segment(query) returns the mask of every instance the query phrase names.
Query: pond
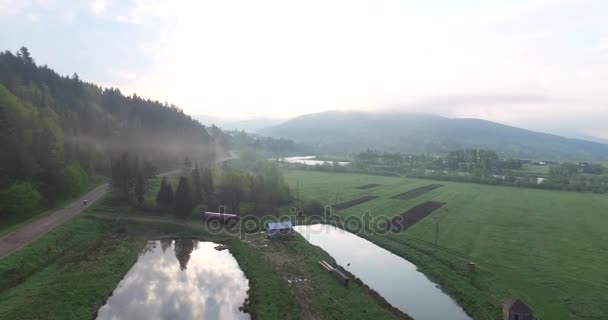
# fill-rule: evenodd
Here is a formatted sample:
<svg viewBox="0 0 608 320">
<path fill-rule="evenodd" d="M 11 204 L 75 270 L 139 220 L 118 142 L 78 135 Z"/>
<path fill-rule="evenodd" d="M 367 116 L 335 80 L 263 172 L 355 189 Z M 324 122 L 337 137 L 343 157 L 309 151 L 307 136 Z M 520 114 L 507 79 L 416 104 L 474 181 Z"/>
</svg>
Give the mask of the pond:
<svg viewBox="0 0 608 320">
<path fill-rule="evenodd" d="M 339 264 L 377 292 L 392 305 L 417 320 L 436 319 L 450 319 L 457 320 L 470 318 L 451 298 L 439 289 L 437 285 L 428 279 L 425 275 L 418 271 L 415 265 L 367 240 L 341 229 L 328 225 L 317 224 L 306 226 L 297 226 L 293 228 L 312 244 L 318 246 L 331 255 Z"/>
<path fill-rule="evenodd" d="M 120 282 L 110 298 L 98 311 L 97 319 L 143 319 L 147 320 L 166 319 L 250 319 L 249 315 L 239 310 L 247 297 L 248 281 L 235 260 L 228 250 L 218 251 L 213 248 L 219 245 L 211 242 L 201 242 L 191 239 L 149 241 L 137 261 Z"/>
<path fill-rule="evenodd" d="M 289 163 L 299 163 L 309 165 L 322 165 L 326 163 L 331 164 L 334 162 L 330 161 L 320 160 L 316 160 L 316 156 L 297 156 L 295 157 L 287 157 L 282 159 L 280 159 Z M 346 165 L 350 163 L 350 162 L 341 161 L 337 163 L 340 165 Z"/>
</svg>

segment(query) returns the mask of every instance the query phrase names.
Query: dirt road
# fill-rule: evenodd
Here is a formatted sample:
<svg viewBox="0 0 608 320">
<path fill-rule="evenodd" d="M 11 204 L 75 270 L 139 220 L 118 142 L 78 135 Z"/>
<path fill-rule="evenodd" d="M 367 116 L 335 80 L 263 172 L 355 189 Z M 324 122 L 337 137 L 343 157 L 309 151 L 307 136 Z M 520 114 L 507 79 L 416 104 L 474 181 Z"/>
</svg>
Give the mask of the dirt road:
<svg viewBox="0 0 608 320">
<path fill-rule="evenodd" d="M 75 200 L 65 207 L 58 209 L 51 213 L 24 226 L 0 238 L 0 258 L 7 256 L 39 238 L 58 226 L 78 215 L 84 210 L 83 201 L 87 199 L 87 207 L 91 205 L 105 195 L 109 190 L 108 184 L 104 184 L 94 189 L 86 194 Z M 165 176 L 179 173 L 182 170 L 173 170 L 159 174 L 159 176 Z"/>
<path fill-rule="evenodd" d="M 83 202 L 86 198 L 88 207 L 108 192 L 108 184 L 104 184 L 94 189 L 88 193 L 82 196 L 65 207 L 57 210 L 18 229 L 0 238 L 0 257 L 4 257 L 21 248 L 44 235 L 51 230 L 77 215 L 81 213 L 84 209 Z"/>
</svg>

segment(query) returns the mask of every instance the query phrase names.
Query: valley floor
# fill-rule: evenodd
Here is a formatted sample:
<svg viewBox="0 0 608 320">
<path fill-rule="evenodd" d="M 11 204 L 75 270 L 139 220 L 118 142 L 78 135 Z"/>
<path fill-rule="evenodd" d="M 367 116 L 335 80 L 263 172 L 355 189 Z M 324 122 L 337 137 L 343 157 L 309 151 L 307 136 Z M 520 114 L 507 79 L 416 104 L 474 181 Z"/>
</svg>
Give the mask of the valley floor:
<svg viewBox="0 0 608 320">
<path fill-rule="evenodd" d="M 438 182 L 412 179 L 355 174 L 294 171 L 285 171 L 285 177 L 293 189 L 298 185 L 300 198 L 321 200 L 325 205 L 343 202 L 367 196 L 373 196 L 378 198 L 332 213 L 341 217 L 363 216 L 366 211 L 376 216 L 394 217 L 423 202 L 436 201 L 447 203 L 403 232 L 385 234 L 358 232 L 359 235 L 413 262 L 429 277 L 438 283 L 475 319 L 496 319 L 500 317 L 500 303 L 509 298 L 519 298 L 530 305 L 539 319 L 603 319 L 608 313 L 608 226 L 608 196 L 604 195 L 491 186 L 474 184 L 442 182 L 443 186 L 408 200 L 394 199 L 395 195 Z M 467 263 L 471 261 L 477 263 L 477 273 L 467 273 Z M 379 184 L 375 188 L 361 189 L 357 187 L 371 184 Z"/>
</svg>

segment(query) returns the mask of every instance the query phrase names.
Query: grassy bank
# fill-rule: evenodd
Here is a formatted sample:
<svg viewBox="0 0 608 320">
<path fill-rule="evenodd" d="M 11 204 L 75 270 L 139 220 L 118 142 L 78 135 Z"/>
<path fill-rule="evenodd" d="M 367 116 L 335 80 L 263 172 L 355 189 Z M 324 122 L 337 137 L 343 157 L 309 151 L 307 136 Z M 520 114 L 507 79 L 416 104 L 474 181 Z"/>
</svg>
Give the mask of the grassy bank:
<svg viewBox="0 0 608 320">
<path fill-rule="evenodd" d="M 601 319 L 608 311 L 608 285 L 605 268 L 608 263 L 608 215 L 608 196 L 600 195 L 503 187 L 461 183 L 441 182 L 444 186 L 410 200 L 391 199 L 395 195 L 422 186 L 438 182 L 423 180 L 353 174 L 339 174 L 304 171 L 286 171 L 286 177 L 292 188 L 299 184 L 300 196 L 307 199 L 318 199 L 328 204 L 345 201 L 367 195 L 378 196 L 376 199 L 335 213 L 343 217 L 360 216 L 368 209 L 373 216 L 395 216 L 425 201 L 440 201 L 448 203 L 402 233 L 383 235 L 362 235 L 370 240 L 416 263 L 421 270 L 440 285 L 470 314 L 479 319 L 494 319 L 500 311 L 497 306 L 507 298 L 518 297 L 530 305 L 539 319 Z M 477 262 L 479 272 L 472 276 L 465 271 L 467 261 Z M 362 191 L 355 187 L 376 182 L 380 186 Z M 439 230 L 438 247 L 434 247 L 437 225 Z"/>
<path fill-rule="evenodd" d="M 110 295 L 115 285 L 134 262 L 143 244 L 141 240 L 114 234 L 109 223 L 100 222 L 95 219 L 83 217 L 75 219 L 51 232 L 47 235 L 16 253 L 0 260 L 0 319 L 87 319 L 94 315 L 100 303 Z"/>
</svg>

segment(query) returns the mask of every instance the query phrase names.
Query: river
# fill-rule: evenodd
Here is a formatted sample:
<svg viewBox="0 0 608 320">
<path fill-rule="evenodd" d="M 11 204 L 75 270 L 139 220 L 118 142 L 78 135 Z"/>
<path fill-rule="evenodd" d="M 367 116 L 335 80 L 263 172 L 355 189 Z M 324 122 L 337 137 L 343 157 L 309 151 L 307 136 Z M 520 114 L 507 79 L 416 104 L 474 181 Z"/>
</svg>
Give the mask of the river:
<svg viewBox="0 0 608 320">
<path fill-rule="evenodd" d="M 331 255 L 339 265 L 345 268 L 378 293 L 392 305 L 418 320 L 427 320 L 445 319 L 458 320 L 470 318 L 449 296 L 440 290 L 438 286 L 417 270 L 415 265 L 367 240 L 341 229 L 328 225 L 317 224 L 306 226 L 297 226 L 293 228 L 312 244 L 318 246 Z"/>
<path fill-rule="evenodd" d="M 293 157 L 287 157 L 280 160 L 290 163 L 299 163 L 309 165 L 322 165 L 327 163 L 329 164 L 333 164 L 333 162 L 331 161 L 320 160 L 316 160 L 316 156 L 297 156 Z M 346 165 L 350 163 L 351 162 L 342 161 L 338 161 L 340 162 L 336 162 L 340 165 Z"/>
</svg>

